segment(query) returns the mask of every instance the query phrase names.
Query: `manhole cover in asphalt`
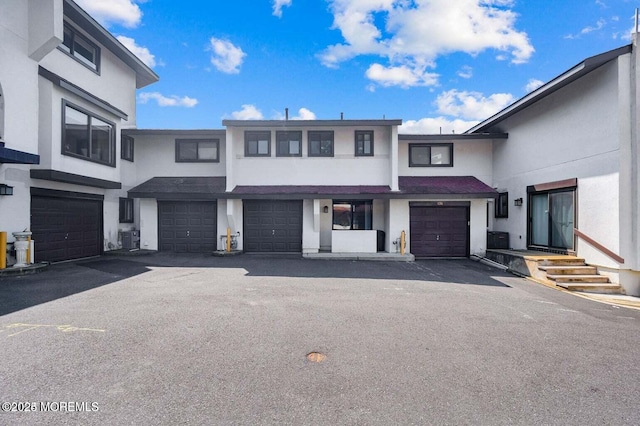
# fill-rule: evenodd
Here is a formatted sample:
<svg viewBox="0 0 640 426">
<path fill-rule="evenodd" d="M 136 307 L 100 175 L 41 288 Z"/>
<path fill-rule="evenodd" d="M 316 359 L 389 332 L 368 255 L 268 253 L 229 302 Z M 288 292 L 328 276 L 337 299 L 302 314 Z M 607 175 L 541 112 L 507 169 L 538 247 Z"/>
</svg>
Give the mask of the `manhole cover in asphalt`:
<svg viewBox="0 0 640 426">
<path fill-rule="evenodd" d="M 322 362 L 326 359 L 326 355 L 319 352 L 311 352 L 306 356 L 309 361 L 318 363 Z"/>
</svg>

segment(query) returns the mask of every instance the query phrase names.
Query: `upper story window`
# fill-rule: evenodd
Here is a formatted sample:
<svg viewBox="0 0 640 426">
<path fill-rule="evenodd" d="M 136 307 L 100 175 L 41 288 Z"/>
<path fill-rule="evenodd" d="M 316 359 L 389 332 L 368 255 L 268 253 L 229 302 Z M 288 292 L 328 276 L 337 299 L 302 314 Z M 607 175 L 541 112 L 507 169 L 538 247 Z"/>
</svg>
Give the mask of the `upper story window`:
<svg viewBox="0 0 640 426">
<path fill-rule="evenodd" d="M 271 154 L 270 150 L 271 140 L 271 131 L 245 131 L 245 156 L 270 156 Z"/>
<path fill-rule="evenodd" d="M 308 131 L 308 157 L 318 156 L 333 157 L 334 155 L 334 131 Z"/>
<path fill-rule="evenodd" d="M 176 139 L 176 162 L 219 162 L 219 139 Z"/>
<path fill-rule="evenodd" d="M 373 136 L 374 132 L 372 131 L 355 131 L 355 156 L 373 156 L 373 152 L 374 146 L 373 147 L 374 140 Z"/>
<path fill-rule="evenodd" d="M 347 200 L 343 201 L 333 201 L 333 230 L 372 230 L 372 213 L 373 209 L 371 200 L 359 201 L 352 201 Z"/>
<path fill-rule="evenodd" d="M 61 49 L 66 52 L 84 65 L 93 70 L 99 73 L 100 59 L 100 49 L 93 43 L 73 28 L 65 24 L 63 42 L 60 46 Z"/>
<path fill-rule="evenodd" d="M 417 143 L 415 144 L 409 144 L 409 167 L 453 167 L 453 143 L 435 144 Z"/>
<path fill-rule="evenodd" d="M 133 162 L 134 160 L 134 140 L 132 137 L 125 135 L 121 135 L 121 159 Z"/>
<path fill-rule="evenodd" d="M 302 152 L 301 148 L 302 132 L 300 131 L 276 131 L 276 156 L 301 156 Z"/>
<path fill-rule="evenodd" d="M 80 108 L 63 100 L 63 123 L 62 146 L 62 154 L 80 158 L 99 163 L 111 166 L 115 166 L 115 143 L 114 124 L 96 116 Z"/>
</svg>

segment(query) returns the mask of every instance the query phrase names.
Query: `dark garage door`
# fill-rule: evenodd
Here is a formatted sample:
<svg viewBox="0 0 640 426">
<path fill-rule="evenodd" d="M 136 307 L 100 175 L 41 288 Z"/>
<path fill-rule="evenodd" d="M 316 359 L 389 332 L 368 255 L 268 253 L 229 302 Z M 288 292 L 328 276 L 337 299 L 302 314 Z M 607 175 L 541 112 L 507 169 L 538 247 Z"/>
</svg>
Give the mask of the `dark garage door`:
<svg viewBox="0 0 640 426">
<path fill-rule="evenodd" d="M 469 207 L 421 207 L 411 206 L 410 211 L 410 252 L 417 257 L 465 257 L 469 255 Z"/>
<path fill-rule="evenodd" d="M 176 201 L 158 201 L 159 227 L 159 250 L 164 251 L 197 253 L 216 251 L 217 209 L 217 202 Z"/>
<path fill-rule="evenodd" d="M 102 221 L 103 211 L 103 202 L 99 200 L 93 200 L 39 196 L 34 195 L 31 199 L 31 227 L 35 250 L 35 262 L 47 261 L 54 262 L 100 255 L 102 251 L 103 229 Z"/>
<path fill-rule="evenodd" d="M 244 250 L 248 252 L 302 252 L 302 201 L 285 200 L 281 201 L 244 200 Z"/>
</svg>

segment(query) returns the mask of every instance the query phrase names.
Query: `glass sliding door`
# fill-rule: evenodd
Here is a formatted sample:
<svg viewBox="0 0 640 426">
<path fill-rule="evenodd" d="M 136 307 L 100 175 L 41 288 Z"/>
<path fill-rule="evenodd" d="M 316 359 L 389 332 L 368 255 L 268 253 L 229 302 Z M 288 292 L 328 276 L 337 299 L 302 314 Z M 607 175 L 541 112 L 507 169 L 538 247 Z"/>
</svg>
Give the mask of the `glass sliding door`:
<svg viewBox="0 0 640 426">
<path fill-rule="evenodd" d="M 531 195 L 531 216 L 530 220 L 531 226 L 531 245 L 548 246 L 549 240 L 548 236 L 549 222 L 549 217 L 548 194 L 542 194 L 540 195 Z"/>
<path fill-rule="evenodd" d="M 529 243 L 533 246 L 561 249 L 573 250 L 574 246 L 574 236 L 573 231 L 575 223 L 575 189 L 558 191 L 530 194 L 529 226 Z"/>
<path fill-rule="evenodd" d="M 571 192 L 561 192 L 548 194 L 551 207 L 550 216 L 551 246 L 559 248 L 573 249 L 573 243 L 574 239 L 573 235 L 574 223 L 574 194 L 572 190 Z"/>
</svg>

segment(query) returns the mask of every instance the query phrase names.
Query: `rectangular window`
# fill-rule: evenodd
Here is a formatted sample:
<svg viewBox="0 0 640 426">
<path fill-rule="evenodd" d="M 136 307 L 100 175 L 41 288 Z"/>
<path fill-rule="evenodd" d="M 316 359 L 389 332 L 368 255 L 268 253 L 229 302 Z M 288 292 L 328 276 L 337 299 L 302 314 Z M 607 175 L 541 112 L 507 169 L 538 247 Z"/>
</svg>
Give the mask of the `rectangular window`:
<svg viewBox="0 0 640 426">
<path fill-rule="evenodd" d="M 495 210 L 494 214 L 495 218 L 508 218 L 508 192 L 502 192 L 504 193 L 499 193 L 498 197 L 495 203 Z"/>
<path fill-rule="evenodd" d="M 176 162 L 219 162 L 219 139 L 176 139 Z"/>
<path fill-rule="evenodd" d="M 372 200 L 367 200 L 365 201 L 333 201 L 333 230 L 372 230 Z"/>
<path fill-rule="evenodd" d="M 122 196 L 119 200 L 119 223 L 134 223 L 134 200 L 131 198 L 122 198 Z"/>
<path fill-rule="evenodd" d="M 60 48 L 84 65 L 97 72 L 99 71 L 99 65 L 100 49 L 85 37 L 73 28 L 65 24 L 64 29 L 63 42 Z"/>
<path fill-rule="evenodd" d="M 309 157 L 316 156 L 334 157 L 334 131 L 309 131 L 308 134 L 308 153 Z"/>
<path fill-rule="evenodd" d="M 426 144 L 420 143 L 418 144 L 409 144 L 409 167 L 453 167 L 453 143 L 439 144 Z"/>
<path fill-rule="evenodd" d="M 62 154 L 77 157 L 103 164 L 115 166 L 115 145 L 114 124 L 95 116 L 84 110 L 63 101 L 63 119 Z"/>
<path fill-rule="evenodd" d="M 271 135 L 271 131 L 245 131 L 245 156 L 270 156 Z"/>
<path fill-rule="evenodd" d="M 132 162 L 134 161 L 134 140 L 132 137 L 125 135 L 121 135 L 121 159 L 123 159 Z"/>
<path fill-rule="evenodd" d="M 355 156 L 373 156 L 373 145 L 374 141 L 373 136 L 374 131 L 355 131 Z"/>
<path fill-rule="evenodd" d="M 276 131 L 276 148 L 277 146 L 276 155 L 279 156 L 302 156 L 301 147 L 302 131 Z"/>
</svg>

